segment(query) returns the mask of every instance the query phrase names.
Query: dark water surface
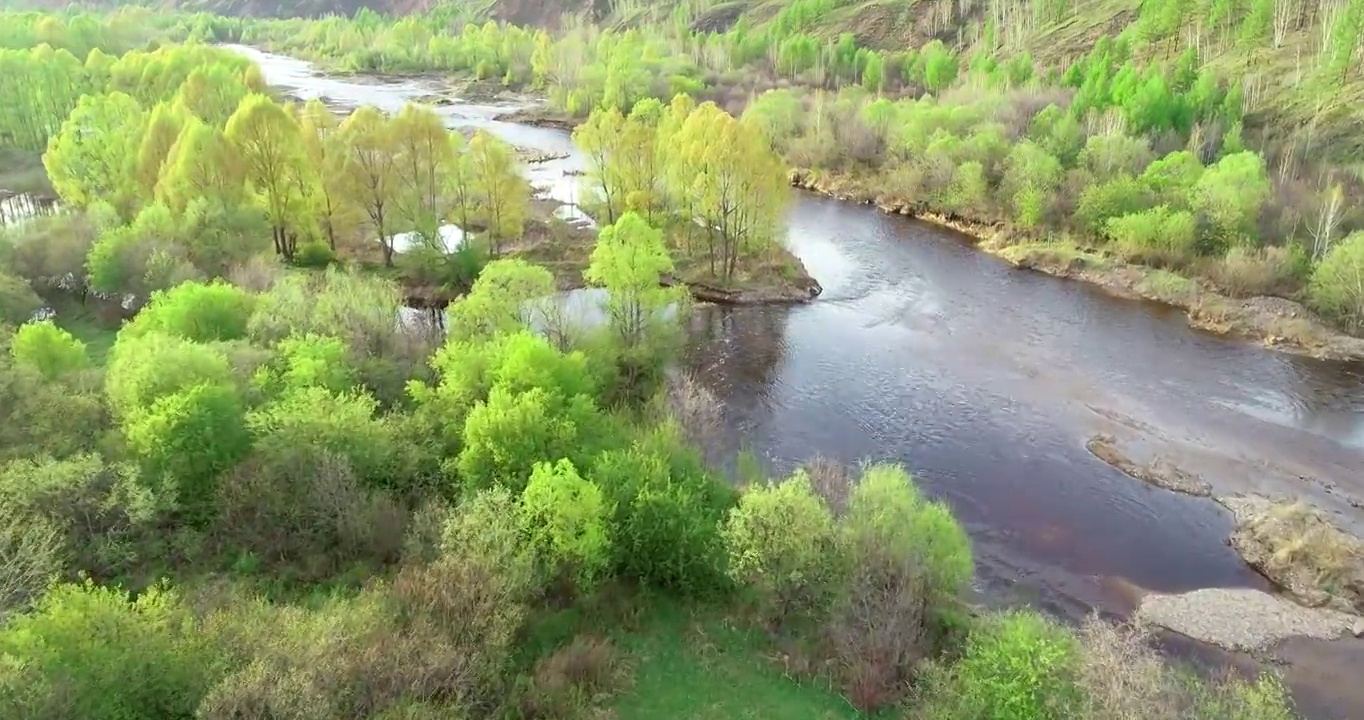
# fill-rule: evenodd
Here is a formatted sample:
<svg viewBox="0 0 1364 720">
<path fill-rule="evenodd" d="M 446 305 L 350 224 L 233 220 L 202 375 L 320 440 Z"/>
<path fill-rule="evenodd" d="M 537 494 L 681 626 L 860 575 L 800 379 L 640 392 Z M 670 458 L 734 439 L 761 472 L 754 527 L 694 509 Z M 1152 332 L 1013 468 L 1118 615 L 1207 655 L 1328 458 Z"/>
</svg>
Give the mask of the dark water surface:
<svg viewBox="0 0 1364 720">
<path fill-rule="evenodd" d="M 845 203 L 796 194 L 789 215 L 789 246 L 826 289 L 820 300 L 802 307 L 702 308 L 695 314 L 686 362 L 723 401 L 735 448 L 747 446 L 781 472 L 818 453 L 846 462 L 885 460 L 906 463 L 932 495 L 946 499 L 977 540 L 981 589 L 995 601 L 1027 600 L 1069 614 L 1106 601 L 1098 578 L 1119 577 L 1146 589 L 1176 591 L 1219 586 L 1265 586 L 1225 545 L 1231 519 L 1211 500 L 1183 497 L 1136 482 L 1088 454 L 1083 444 L 1093 433 L 1114 426 L 1139 435 L 1161 449 L 1175 448 L 1251 491 L 1280 475 L 1346 486 L 1364 470 L 1364 371 L 1316 362 L 1196 332 L 1172 309 L 1112 298 L 1088 286 L 1018 270 L 975 250 L 951 232 Z M 409 99 L 443 91 L 434 80 L 323 77 L 304 61 L 242 49 L 260 64 L 268 83 L 301 98 L 321 97 L 342 108 L 368 103 L 393 112 Z M 550 152 L 573 152 L 567 133 L 492 121 L 509 106 L 458 104 L 438 108 L 453 126 L 483 126 L 515 145 Z M 583 160 L 575 156 L 530 167 L 531 180 L 551 197 L 572 204 Z"/>
</svg>

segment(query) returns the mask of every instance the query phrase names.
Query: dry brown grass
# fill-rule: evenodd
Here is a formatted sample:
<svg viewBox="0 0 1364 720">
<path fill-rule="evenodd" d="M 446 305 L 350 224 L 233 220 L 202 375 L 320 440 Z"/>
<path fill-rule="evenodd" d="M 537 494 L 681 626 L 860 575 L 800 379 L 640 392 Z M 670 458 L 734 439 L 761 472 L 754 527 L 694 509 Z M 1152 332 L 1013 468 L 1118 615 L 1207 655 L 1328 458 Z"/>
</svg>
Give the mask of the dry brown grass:
<svg viewBox="0 0 1364 720">
<path fill-rule="evenodd" d="M 1075 666 L 1075 680 L 1080 692 L 1078 705 L 1069 716 L 1077 720 L 1187 720 L 1191 718 L 1226 718 L 1230 720 L 1295 720 L 1288 692 L 1277 676 L 1268 673 L 1250 680 L 1229 669 L 1201 678 L 1176 664 L 1170 663 L 1153 647 L 1151 629 L 1140 624 L 1112 624 L 1096 616 L 1090 616 L 1077 632 L 1078 650 Z"/>
<path fill-rule="evenodd" d="M 847 508 L 848 499 L 856 480 L 847 467 L 827 457 L 818 455 L 804 463 L 804 469 L 816 494 L 823 499 L 835 516 L 841 516 Z"/>
<path fill-rule="evenodd" d="M 666 394 L 667 411 L 679 424 L 688 441 L 700 449 L 708 464 L 720 461 L 724 451 L 723 407 L 718 397 L 693 374 L 689 372 L 671 373 L 668 379 Z"/>
<path fill-rule="evenodd" d="M 589 715 L 594 700 L 609 690 L 619 681 L 615 649 L 608 639 L 580 636 L 574 638 L 570 643 L 537 663 L 533 674 L 519 700 L 520 717 L 526 720 L 568 720 Z"/>
<path fill-rule="evenodd" d="M 1199 269 L 1217 288 L 1234 297 L 1246 297 L 1258 295 L 1289 295 L 1301 287 L 1300 264 L 1291 249 L 1284 247 L 1253 248 L 1238 246 L 1228 251 L 1224 257 L 1205 262 Z"/>
<path fill-rule="evenodd" d="M 1309 606 L 1325 606 L 1349 612 L 1364 613 L 1364 542 L 1332 524 L 1317 511 L 1304 503 L 1284 500 L 1265 504 L 1252 510 L 1238 513 L 1238 525 L 1232 537 L 1232 544 L 1248 563 Z"/>
</svg>

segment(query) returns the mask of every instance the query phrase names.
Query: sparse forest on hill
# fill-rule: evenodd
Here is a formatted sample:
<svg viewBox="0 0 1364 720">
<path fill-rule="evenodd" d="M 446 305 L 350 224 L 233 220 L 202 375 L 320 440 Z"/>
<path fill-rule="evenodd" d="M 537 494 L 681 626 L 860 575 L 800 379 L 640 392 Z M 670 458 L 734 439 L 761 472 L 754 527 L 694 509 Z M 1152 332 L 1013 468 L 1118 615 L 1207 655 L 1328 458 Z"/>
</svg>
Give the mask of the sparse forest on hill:
<svg viewBox="0 0 1364 720">
<path fill-rule="evenodd" d="M 1099 245 L 1120 256 L 1300 294 L 1344 323 L 1361 319 L 1355 286 L 1364 253 L 1339 173 L 1319 187 L 1255 150 L 1243 85 L 1177 47 L 1161 62 L 1145 38 L 1107 38 L 1065 67 L 945 42 L 877 51 L 827 28 L 845 9 L 827 0 L 804 0 L 713 33 L 692 29 L 713 7 L 689 6 L 625 32 L 569 22 L 551 30 L 464 22 L 459 6 L 412 17 L 269 21 L 124 9 L 107 14 L 0 15 L 0 139 L 10 188 L 57 196 L 48 215 L 14 217 L 0 239 L 0 717 L 40 720 L 566 718 L 932 718 L 936 720 L 1289 720 L 1289 693 L 1274 675 L 1204 677 L 1162 660 L 1142 630 L 1095 619 L 1071 629 L 1031 611 L 989 612 L 965 604 L 974 570 L 970 540 L 946 504 L 926 496 L 902 467 L 876 463 L 852 472 L 817 459 L 784 479 L 717 455 L 719 401 L 676 365 L 689 284 L 734 286 L 792 272 L 779 245 L 788 166 L 881 187 L 919 208 Z M 601 227 L 584 239 L 539 214 L 515 150 L 490 134 L 450 132 L 432 107 L 333 109 L 272 96 L 253 62 L 202 40 L 237 40 L 327 60 L 342 70 L 443 71 L 549 95 L 588 159 L 585 206 Z M 577 282 L 602 291 L 603 323 L 574 326 L 555 302 L 556 277 L 526 248 L 577 248 Z M 398 320 L 416 287 L 438 288 L 433 324 Z M 978 46 L 1011 47 L 1006 13 Z M 464 240 L 452 248 L 440 230 L 454 223 Z"/>
</svg>

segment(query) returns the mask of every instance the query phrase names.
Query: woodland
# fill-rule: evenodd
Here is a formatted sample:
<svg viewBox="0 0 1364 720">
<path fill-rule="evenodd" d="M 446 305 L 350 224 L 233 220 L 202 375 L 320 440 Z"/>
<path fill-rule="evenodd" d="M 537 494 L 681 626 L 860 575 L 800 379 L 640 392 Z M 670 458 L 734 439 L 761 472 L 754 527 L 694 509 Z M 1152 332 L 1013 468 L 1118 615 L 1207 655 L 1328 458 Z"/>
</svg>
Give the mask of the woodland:
<svg viewBox="0 0 1364 720">
<path fill-rule="evenodd" d="M 967 604 L 974 569 L 969 537 L 950 511 L 895 464 L 846 469 L 818 458 L 776 479 L 750 458 L 720 458 L 721 408 L 703 383 L 676 365 L 690 296 L 668 280 L 685 258 L 717 282 L 733 281 L 778 244 L 790 167 L 871 179 L 939 212 L 1008 224 L 1022 233 L 1061 236 L 1256 292 L 1289 292 L 1343 325 L 1360 322 L 1364 240 L 1344 196 L 1354 181 L 1336 167 L 1319 186 L 1271 167 L 1246 130 L 1246 90 L 1185 50 L 1147 62 L 1159 34 L 1104 39 L 1066 68 L 1040 67 L 1025 56 L 964 55 L 940 40 L 893 53 L 807 32 L 835 3 L 800 0 L 757 26 L 697 32 L 687 11 L 631 30 L 572 23 L 550 30 L 466 21 L 458 6 L 407 17 L 259 20 L 141 10 L 0 13 L 0 142 L 7 190 L 56 196 L 49 212 L 10 220 L 0 249 L 0 717 L 33 719 L 898 717 L 949 720 L 1277 720 L 1295 717 L 1288 691 L 1276 676 L 1198 672 L 1160 656 L 1145 629 L 1095 618 L 1071 628 L 1030 609 L 989 610 Z M 583 182 L 600 228 L 586 248 L 580 283 L 603 291 L 604 323 L 580 327 L 559 311 L 556 275 L 521 251 L 542 225 L 516 150 L 489 134 L 450 132 L 432 107 L 334 109 L 271 95 L 257 67 L 215 42 L 236 41 L 328 61 L 338 70 L 445 73 L 546 96 L 577 125 L 573 138 L 593 162 Z M 434 325 L 403 312 L 408 289 L 439 285 L 454 298 Z M 1248 31 L 1223 19 L 1208 33 L 1231 43 Z M 457 248 L 441 239 L 447 223 L 464 231 Z"/>
</svg>

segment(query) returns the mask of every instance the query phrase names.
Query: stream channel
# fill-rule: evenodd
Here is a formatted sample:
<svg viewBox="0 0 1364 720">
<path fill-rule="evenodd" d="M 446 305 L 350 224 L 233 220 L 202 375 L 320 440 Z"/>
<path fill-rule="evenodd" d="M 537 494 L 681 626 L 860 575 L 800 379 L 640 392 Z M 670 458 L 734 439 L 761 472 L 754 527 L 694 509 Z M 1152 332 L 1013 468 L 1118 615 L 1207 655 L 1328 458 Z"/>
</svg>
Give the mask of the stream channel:
<svg viewBox="0 0 1364 720">
<path fill-rule="evenodd" d="M 1269 587 L 1226 544 L 1232 518 L 1217 503 L 1144 485 L 1090 455 L 1084 442 L 1097 433 L 1113 435 L 1137 458 L 1161 457 L 1212 482 L 1215 494 L 1254 492 L 1306 498 L 1358 533 L 1364 527 L 1364 367 L 1319 362 L 1192 330 L 1179 310 L 1112 297 L 1090 286 L 1014 269 L 950 231 L 856 205 L 795 192 L 789 213 L 787 245 L 825 289 L 821 297 L 806 306 L 698 307 L 684 363 L 721 399 L 733 448 L 748 447 L 775 472 L 785 472 L 816 453 L 848 464 L 870 459 L 900 462 L 910 468 L 927 492 L 948 502 L 976 541 L 979 593 L 991 604 L 1028 603 L 1073 619 L 1095 608 L 1119 614 L 1131 611 L 1132 589 L 1177 592 L 1209 587 Z M 236 46 L 259 64 L 270 86 L 302 100 L 319 97 L 339 110 L 367 104 L 391 113 L 410 100 L 449 93 L 437 79 L 325 76 L 308 62 Z M 528 166 L 529 177 L 542 194 L 573 206 L 584 163 L 565 132 L 495 121 L 516 106 L 470 104 L 453 98 L 436 108 L 452 127 L 480 126 L 516 146 L 568 157 Z M 1360 676 L 1364 651 L 1343 641 L 1307 649 L 1303 665 L 1313 677 L 1289 677 L 1305 714 L 1313 718 L 1364 718 L 1359 688 L 1336 687 L 1319 666 Z"/>
</svg>

